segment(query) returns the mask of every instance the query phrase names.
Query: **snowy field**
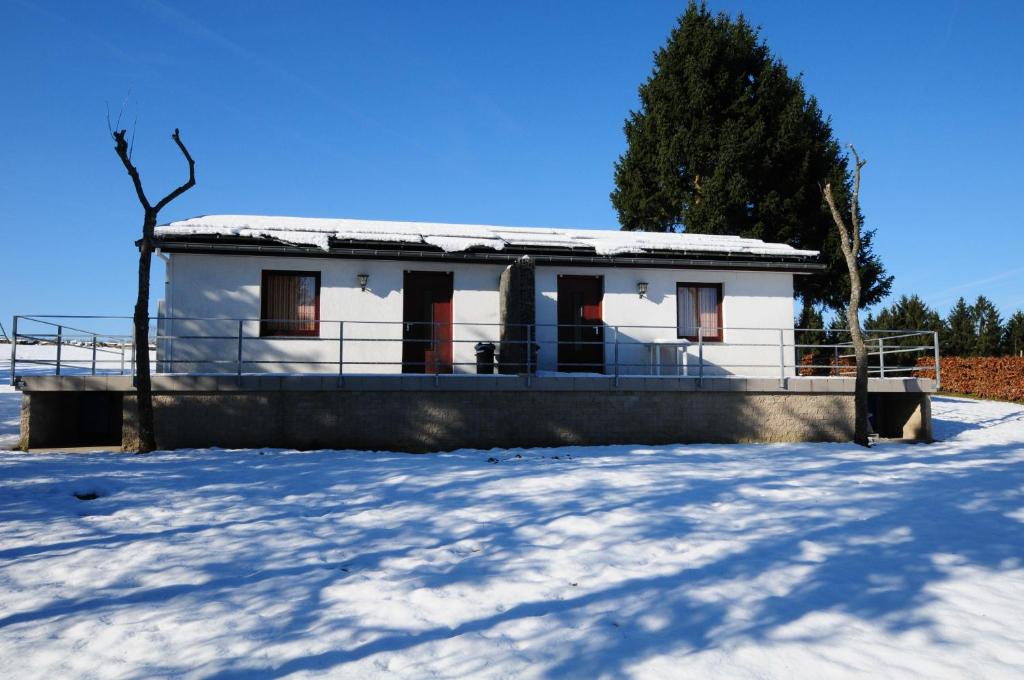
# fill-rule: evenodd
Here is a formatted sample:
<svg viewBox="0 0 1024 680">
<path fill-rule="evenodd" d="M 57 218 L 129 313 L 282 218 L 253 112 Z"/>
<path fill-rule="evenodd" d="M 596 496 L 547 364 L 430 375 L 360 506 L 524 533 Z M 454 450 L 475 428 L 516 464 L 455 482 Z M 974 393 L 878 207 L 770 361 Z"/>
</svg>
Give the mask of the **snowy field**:
<svg viewBox="0 0 1024 680">
<path fill-rule="evenodd" d="M 1024 674 L 1024 408 L 1010 404 L 936 398 L 937 445 L 885 444 L 870 450 L 844 445 L 704 446 L 635 446 L 463 452 L 420 456 L 341 451 L 306 453 L 279 450 L 185 451 L 137 457 L 116 454 L 0 455 L 0 678 L 552 677 L 747 678 L 902 677 L 1011 678 Z M 16 394 L 2 387 L 0 435 L 14 441 Z"/>
</svg>

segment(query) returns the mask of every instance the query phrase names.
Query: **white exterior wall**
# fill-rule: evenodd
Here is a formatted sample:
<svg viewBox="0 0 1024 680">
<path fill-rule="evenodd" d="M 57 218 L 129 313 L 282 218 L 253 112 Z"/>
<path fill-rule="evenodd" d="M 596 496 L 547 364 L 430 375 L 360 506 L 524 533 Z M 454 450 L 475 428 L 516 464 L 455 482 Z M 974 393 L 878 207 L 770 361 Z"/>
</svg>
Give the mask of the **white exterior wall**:
<svg viewBox="0 0 1024 680">
<path fill-rule="evenodd" d="M 537 267 L 537 338 L 542 347 L 538 362 L 541 370 L 557 371 L 556 330 L 552 325 L 557 323 L 557 278 L 559 274 L 591 276 L 602 273 L 604 281 L 603 314 L 606 347 L 605 358 L 607 372 L 611 372 L 614 360 L 614 337 L 618 328 L 620 373 L 650 374 L 650 348 L 645 344 L 655 340 L 677 340 L 676 285 L 680 283 L 722 283 L 722 321 L 725 328 L 723 343 L 704 343 L 705 375 L 779 376 L 780 372 L 780 328 L 785 342 L 785 361 L 788 375 L 794 375 L 794 310 L 792 273 L 612 268 L 603 271 L 588 267 L 569 268 Z M 697 374 L 698 349 L 696 341 L 686 349 L 688 356 L 678 356 L 680 373 Z M 677 374 L 675 348 L 664 346 L 659 349 L 663 375 Z M 637 282 L 648 282 L 647 296 L 642 300 L 637 293 Z"/>
<path fill-rule="evenodd" d="M 499 336 L 499 278 L 504 265 L 228 255 L 171 254 L 165 295 L 167 314 L 177 319 L 164 324 L 169 336 L 203 336 L 162 341 L 164 367 L 177 372 L 236 372 L 239 321 L 184 321 L 183 317 L 215 317 L 219 319 L 259 319 L 262 270 L 269 269 L 321 272 L 320 315 L 322 321 L 320 338 L 260 338 L 257 321 L 242 322 L 244 371 L 338 373 L 340 319 L 344 321 L 345 373 L 400 373 L 403 271 L 453 271 L 454 358 L 457 373 L 474 372 L 474 344 L 480 340 L 496 342 Z M 676 282 L 722 283 L 724 342 L 704 344 L 705 375 L 779 376 L 779 328 L 785 329 L 787 375 L 794 374 L 792 275 L 787 273 L 539 266 L 536 271 L 537 339 L 541 346 L 538 361 L 540 370 L 557 371 L 557 274 L 604 275 L 603 319 L 607 327 L 618 326 L 620 374 L 649 374 L 649 350 L 643 343 L 658 339 L 676 339 Z M 676 374 L 674 350 L 668 346 L 660 349 L 664 374 Z M 605 329 L 607 371 L 613 372 L 615 330 Z M 696 375 L 697 347 L 688 349 L 689 375 Z M 361 273 L 369 274 L 368 291 L 360 291 L 356 276 Z M 636 282 L 648 282 L 647 298 L 639 299 Z M 767 346 L 745 347 L 737 343 L 759 343 Z M 324 363 L 297 363 L 299 359 Z M 379 337 L 377 342 L 359 341 Z"/>
<path fill-rule="evenodd" d="M 167 295 L 170 317 L 221 317 L 258 319 L 260 315 L 260 288 L 263 270 L 319 271 L 321 275 L 320 306 L 321 338 L 259 338 L 259 322 L 243 322 L 243 359 L 247 362 L 261 361 L 274 363 L 245 363 L 244 372 L 272 371 L 338 373 L 340 319 L 344 321 L 345 373 L 401 373 L 403 304 L 403 271 L 453 271 L 453 358 L 459 372 L 475 372 L 474 344 L 480 340 L 497 341 L 499 334 L 498 281 L 504 266 L 498 265 L 371 260 L 172 254 L 171 277 Z M 176 371 L 227 372 L 236 371 L 238 321 L 174 321 L 168 324 L 169 335 L 222 335 L 220 340 L 179 339 L 172 341 L 171 352 L 178 363 Z M 195 366 L 199 361 L 216 357 L 226 359 L 227 364 Z M 357 277 L 361 272 L 369 275 L 368 291 L 359 290 Z M 287 358 L 324 362 L 319 364 L 288 362 Z M 458 325 L 472 322 L 480 326 Z"/>
</svg>

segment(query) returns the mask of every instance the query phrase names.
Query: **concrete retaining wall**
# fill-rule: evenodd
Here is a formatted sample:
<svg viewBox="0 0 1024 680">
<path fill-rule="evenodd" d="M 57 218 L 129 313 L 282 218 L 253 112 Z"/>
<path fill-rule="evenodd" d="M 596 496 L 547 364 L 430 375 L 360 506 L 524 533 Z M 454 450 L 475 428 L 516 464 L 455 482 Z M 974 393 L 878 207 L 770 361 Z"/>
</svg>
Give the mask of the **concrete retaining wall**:
<svg viewBox="0 0 1024 680">
<path fill-rule="evenodd" d="M 321 391 L 248 393 L 164 394 L 155 397 L 158 447 L 173 448 L 218 446 L 228 448 L 283 447 L 306 449 L 334 448 L 420 452 L 478 448 L 638 443 L 835 441 L 851 439 L 853 399 L 850 395 L 663 392 L 450 392 Z M 125 418 L 124 438 L 129 446 L 134 439 L 133 418 Z M 123 401 L 126 415 L 135 410 L 135 397 L 129 396 Z"/>
<path fill-rule="evenodd" d="M 154 378 L 157 444 L 164 449 L 219 446 L 229 448 L 279 447 L 306 449 L 333 448 L 421 452 L 475 448 L 644 443 L 848 441 L 852 438 L 853 402 L 852 379 L 793 378 L 783 386 L 772 380 L 682 380 L 587 378 L 535 378 L 529 383 L 521 376 L 452 377 L 435 382 L 430 376 L 374 377 L 256 377 L 194 376 Z M 136 398 L 126 377 L 39 377 L 25 379 L 22 421 L 23 448 L 121 444 L 126 451 L 137 448 Z M 931 439 L 929 383 L 910 380 L 871 381 L 873 418 L 882 436 L 923 440 Z"/>
</svg>

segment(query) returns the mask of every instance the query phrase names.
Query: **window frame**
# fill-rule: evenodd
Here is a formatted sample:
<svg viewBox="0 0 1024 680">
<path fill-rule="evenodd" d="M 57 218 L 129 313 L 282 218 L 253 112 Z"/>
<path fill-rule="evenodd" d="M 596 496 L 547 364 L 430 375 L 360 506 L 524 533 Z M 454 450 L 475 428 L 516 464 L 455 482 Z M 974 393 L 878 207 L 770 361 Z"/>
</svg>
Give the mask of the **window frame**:
<svg viewBox="0 0 1024 680">
<path fill-rule="evenodd" d="M 320 337 L 320 309 L 321 271 L 266 269 L 261 271 L 260 302 L 260 338 L 289 337 Z M 314 330 L 306 330 L 282 331 L 278 329 L 268 329 L 267 312 L 268 301 L 265 292 L 267 288 L 267 275 L 279 276 L 284 275 L 300 277 L 313 277 L 315 282 L 314 323 Z"/>
<path fill-rule="evenodd" d="M 724 296 L 722 283 L 694 282 L 677 282 L 676 289 L 676 303 L 675 301 L 677 339 L 696 341 L 700 339 L 698 335 L 685 336 L 681 334 L 681 327 L 679 315 L 679 297 L 681 288 L 712 288 L 717 291 L 716 322 L 717 330 L 716 335 L 702 337 L 703 342 L 724 342 L 724 327 L 723 318 Z M 700 327 L 698 318 L 698 328 Z"/>
</svg>

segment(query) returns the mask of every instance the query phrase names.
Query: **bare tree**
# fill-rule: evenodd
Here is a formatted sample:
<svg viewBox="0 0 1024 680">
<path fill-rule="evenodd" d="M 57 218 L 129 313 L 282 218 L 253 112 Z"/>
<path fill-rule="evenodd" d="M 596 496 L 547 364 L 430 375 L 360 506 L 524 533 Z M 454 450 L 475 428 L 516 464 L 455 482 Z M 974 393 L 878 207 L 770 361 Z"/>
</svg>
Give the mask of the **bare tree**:
<svg viewBox="0 0 1024 680">
<path fill-rule="evenodd" d="M 180 138 L 179 130 L 175 128 L 172 138 L 188 162 L 189 173 L 188 180 L 170 192 L 155 204 L 150 203 L 144 191 L 139 173 L 131 159 L 132 149 L 126 138 L 126 129 L 110 131 L 115 142 L 115 150 L 132 180 L 139 201 L 144 211 L 142 238 L 137 243 L 139 248 L 138 291 L 133 320 L 134 328 L 134 342 L 137 368 L 135 380 L 138 409 L 138 453 L 153 451 L 156 447 L 149 355 L 149 315 L 150 277 L 154 230 L 160 210 L 195 185 L 195 162 Z"/>
<path fill-rule="evenodd" d="M 852 195 L 850 209 L 850 224 L 847 225 L 833 197 L 831 183 L 827 183 L 823 189 L 824 198 L 828 205 L 839 233 L 841 247 L 847 266 L 850 282 L 850 297 L 846 312 L 849 331 L 853 342 L 856 361 L 854 442 L 863 446 L 869 446 L 868 400 L 868 362 L 867 351 L 859 321 L 859 310 L 861 295 L 861 283 L 858 259 L 861 243 L 861 226 L 859 214 L 859 195 L 861 170 L 867 161 L 861 159 L 852 144 L 848 145 L 855 161 Z"/>
</svg>

